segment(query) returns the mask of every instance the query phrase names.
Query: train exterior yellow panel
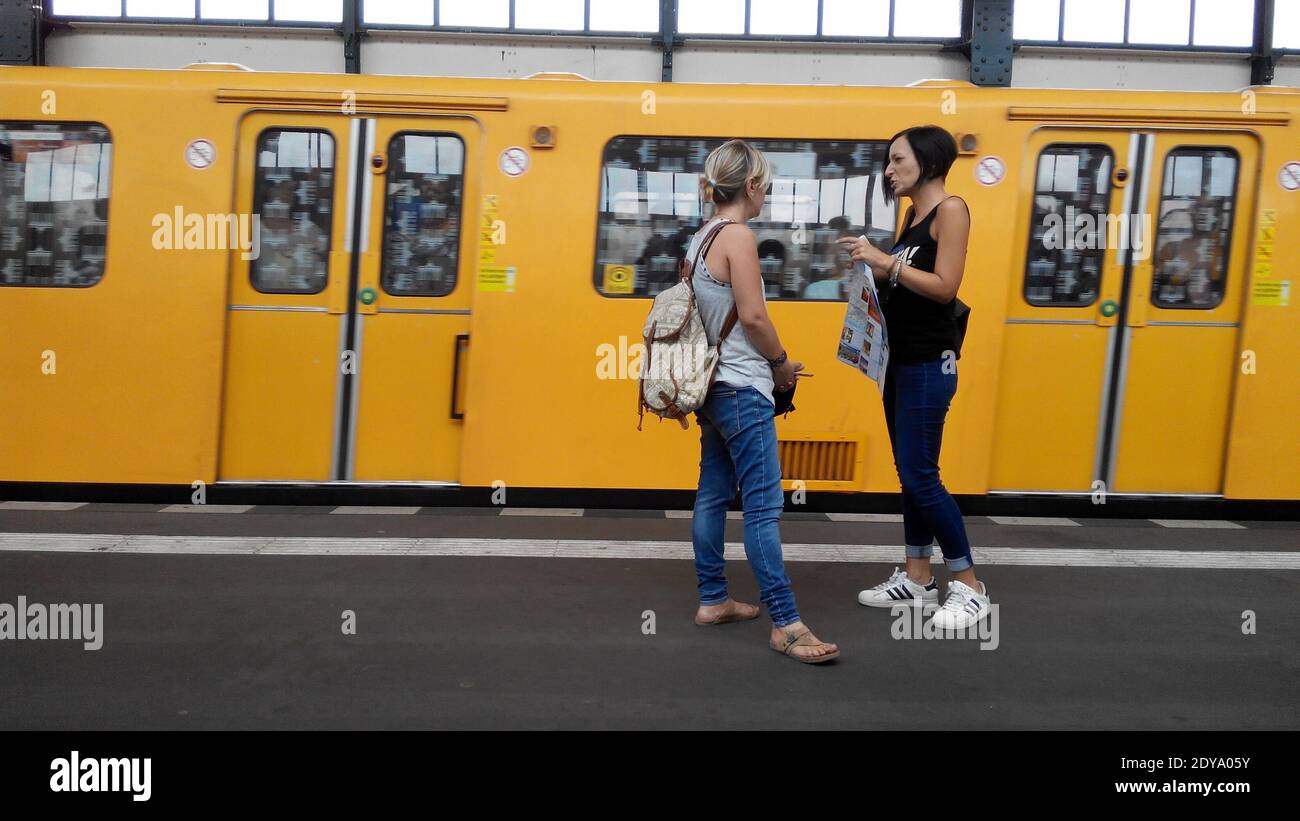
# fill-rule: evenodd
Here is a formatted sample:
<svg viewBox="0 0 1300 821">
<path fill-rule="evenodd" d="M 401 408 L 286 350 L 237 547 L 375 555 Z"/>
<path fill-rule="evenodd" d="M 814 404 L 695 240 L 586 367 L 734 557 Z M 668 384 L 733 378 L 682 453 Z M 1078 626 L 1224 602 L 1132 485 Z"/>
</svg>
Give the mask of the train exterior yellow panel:
<svg viewBox="0 0 1300 821">
<path fill-rule="evenodd" d="M 1223 388 L 1223 368 L 1189 367 L 1185 363 L 1232 363 L 1238 329 L 1217 327 L 1176 328 L 1165 326 L 1147 326 L 1133 330 L 1133 349 L 1129 363 L 1130 372 L 1149 376 L 1126 380 L 1122 431 L 1119 436 L 1117 467 L 1113 492 L 1217 493 L 1222 483 L 1222 454 L 1231 393 Z"/>
<path fill-rule="evenodd" d="M 239 365 L 226 381 L 224 425 L 221 455 L 221 478 L 228 480 L 328 480 L 331 468 L 336 380 L 340 365 L 335 355 L 339 345 L 338 319 L 324 313 L 284 313 L 244 311 L 231 313 L 228 358 Z"/>
<path fill-rule="evenodd" d="M 990 482 L 992 489 L 1083 492 L 1091 490 L 1094 464 L 1097 421 L 1102 391 L 1099 364 L 1105 355 L 1106 338 L 1088 325 L 1062 325 L 1047 327 L 1008 325 L 1005 330 L 1003 372 L 1010 376 L 999 383 L 998 409 Z"/>
<path fill-rule="evenodd" d="M 459 424 L 448 423 L 453 393 L 450 378 L 457 335 L 469 331 L 468 316 L 433 325 L 421 315 L 395 315 L 366 316 L 362 326 L 360 386 L 354 479 L 361 481 L 456 481 L 462 459 Z M 376 350 L 401 352 L 391 356 L 370 356 Z"/>
<path fill-rule="evenodd" d="M 155 217 L 230 211 L 233 153 L 227 150 L 235 112 L 219 110 L 208 95 L 183 82 L 173 86 L 159 76 L 129 72 L 40 69 L 3 71 L 0 119 L 101 124 L 108 129 L 113 145 L 104 276 L 88 288 L 0 287 L 0 327 L 6 342 L 0 346 L 0 413 L 6 421 L 0 444 L 0 476 L 7 481 L 188 483 L 215 478 L 223 348 L 226 253 L 219 250 L 160 250 L 154 247 Z M 201 174 L 185 166 L 185 144 L 199 135 L 209 136 L 220 145 L 214 164 Z M 41 368 L 45 351 L 52 353 L 56 370 L 47 373 Z"/>
<path fill-rule="evenodd" d="M 1300 434 L 1297 430 L 1300 408 L 1300 310 L 1295 290 L 1300 283 L 1300 191 L 1285 189 L 1280 181 L 1283 167 L 1300 161 L 1300 88 L 1260 89 L 1255 101 L 1258 109 L 1286 109 L 1294 118 L 1288 128 L 1271 130 L 1261 141 L 1258 207 L 1241 247 L 1249 250 L 1248 265 L 1249 284 L 1243 294 L 1243 331 L 1239 350 L 1235 352 L 1236 365 L 1223 492 L 1227 498 L 1300 500 Z M 1290 297 L 1286 305 L 1276 304 L 1282 283 L 1289 283 Z"/>
<path fill-rule="evenodd" d="M 152 217 L 182 207 L 187 214 L 247 211 L 248 146 L 250 117 L 293 123 L 327 117 L 348 164 L 357 158 L 346 135 L 358 117 L 371 118 L 381 139 L 422 112 L 435 132 L 450 108 L 471 108 L 479 126 L 453 129 L 465 139 L 467 164 L 457 314 L 435 332 L 442 350 L 422 351 L 401 323 L 379 329 L 388 295 L 362 313 L 364 333 L 401 353 L 362 365 L 357 419 L 372 418 L 404 394 L 436 411 L 452 378 L 452 329 L 468 329 L 471 341 L 461 362 L 463 420 L 406 448 L 434 460 L 425 477 L 460 459 L 448 482 L 583 488 L 691 488 L 696 478 L 699 434 L 648 418 L 645 432 L 635 431 L 635 386 L 627 371 L 650 300 L 604 297 L 592 285 L 603 148 L 618 135 L 883 140 L 905 126 L 929 122 L 978 137 L 978 148 L 955 164 L 947 187 L 971 203 L 973 228 L 962 298 L 974 308 L 941 464 L 951 490 L 970 494 L 1014 484 L 1025 490 L 1076 489 L 1078 464 L 1091 459 L 1093 440 L 1051 457 L 1055 446 L 1017 446 L 1016 437 L 1045 413 L 1096 429 L 1102 379 L 1096 368 L 1034 372 L 1049 355 L 1101 361 L 1097 338 L 1026 336 L 1021 291 L 1040 131 L 1047 124 L 1109 132 L 1118 158 L 1140 136 L 1182 127 L 1204 146 L 1257 133 L 1258 157 L 1243 156 L 1242 173 L 1258 180 L 1258 192 L 1239 201 L 1232 256 L 1241 266 L 1237 342 L 1192 343 L 1198 355 L 1254 362 L 1220 388 L 1186 383 L 1198 401 L 1229 409 L 1221 491 L 1230 498 L 1300 499 L 1300 439 L 1293 431 L 1300 408 L 1300 329 L 1293 304 L 1277 304 L 1275 283 L 1293 281 L 1300 250 L 1300 194 L 1283 190 L 1277 177 L 1300 143 L 1300 98 L 1293 89 L 1261 89 L 1249 113 L 1240 94 L 1003 89 L 731 86 L 280 74 L 1 68 L 3 121 L 101 122 L 111 131 L 114 149 L 105 277 L 90 289 L 0 287 L 0 318 L 9 342 L 0 351 L 0 409 L 7 421 L 0 456 L 0 478 L 11 481 L 178 482 L 231 477 L 233 452 L 284 451 L 287 440 L 224 413 L 235 397 L 258 403 L 256 366 L 244 386 L 222 378 L 237 358 L 258 358 L 257 342 L 286 352 L 305 342 L 295 321 L 262 330 L 253 310 L 241 315 L 230 287 L 246 279 L 228 252 L 154 250 Z M 800 385 L 797 413 L 777 422 L 784 439 L 854 442 L 852 479 L 835 481 L 834 489 L 897 491 L 876 387 L 833 358 L 843 304 L 772 301 L 769 305 L 787 350 L 818 376 Z M 350 310 L 338 221 L 324 317 L 335 321 L 315 342 L 331 360 L 340 351 L 338 312 Z M 396 482 L 404 456 L 367 463 L 370 447 L 394 453 L 402 433 L 357 430 L 357 474 Z M 464 252 L 483 244 L 473 233 L 490 203 L 505 240 L 482 258 Z M 1161 357 L 1184 346 L 1159 344 L 1133 352 L 1149 383 L 1161 384 Z M 339 456 L 326 447 L 277 474 L 248 470 L 249 478 L 311 473 Z M 202 172 L 185 165 L 185 146 L 197 137 L 212 140 L 216 161 Z M 339 398 L 301 374 L 279 380 L 332 409 Z M 991 156 L 1004 160 L 1006 179 L 988 186 L 975 182 L 975 160 Z M 514 146 L 526 149 L 531 166 L 518 177 L 503 173 L 501 154 Z M 529 129 L 544 124 L 557 127 L 555 148 L 532 148 Z M 1166 142 L 1161 138 L 1150 169 L 1151 202 L 1157 201 Z M 1130 389 L 1120 416 L 1128 426 L 1144 411 Z M 378 236 L 358 273 L 374 283 Z M 347 90 L 360 106 L 354 117 L 332 104 Z M 57 354 L 57 374 L 42 374 L 40 356 L 49 349 Z M 1136 340 L 1157 339 L 1139 316 L 1131 331 Z M 58 112 L 41 110 L 46 90 L 57 93 Z M 319 440 L 322 422 L 295 432 Z M 347 192 L 338 181 L 336 209 L 346 205 Z"/>
<path fill-rule="evenodd" d="M 533 152 L 533 168 L 516 180 L 489 170 L 487 193 L 496 194 L 510 231 L 508 245 L 498 250 L 498 262 L 519 268 L 515 294 L 480 293 L 477 300 L 464 482 L 478 486 L 496 478 L 520 485 L 693 488 L 698 467 L 698 433 L 650 418 L 643 433 L 635 432 L 635 387 L 621 353 L 636 344 L 650 300 L 602 297 L 590 283 L 602 154 L 606 142 L 618 135 L 711 136 L 817 139 L 887 139 L 895 131 L 926 118 L 939 118 L 939 91 L 882 90 L 869 106 L 861 96 L 840 90 L 813 92 L 816 119 L 794 116 L 795 106 L 759 88 L 726 89 L 735 97 L 725 119 L 715 115 L 721 104 L 716 87 L 656 86 L 656 113 L 644 115 L 642 86 L 597 84 L 596 101 L 567 100 L 572 83 L 543 99 L 511 95 L 511 110 L 520 123 L 557 122 L 561 139 L 555 150 Z M 960 365 L 963 384 L 945 440 L 945 480 L 959 492 L 982 492 L 986 487 L 992 404 L 979 396 L 995 384 L 1008 245 L 996 213 L 1015 209 L 1015 192 L 1009 184 L 987 193 L 974 181 L 972 157 L 962 157 L 952 171 L 950 189 L 972 199 L 977 227 L 971 251 L 972 267 L 961 292 L 976 316 Z M 778 434 L 863 437 L 867 450 L 859 490 L 888 491 L 898 488 L 876 386 L 835 359 L 835 345 L 844 314 L 844 305 L 770 301 L 769 308 L 788 351 L 817 376 L 800 384 L 797 413 L 778 421 Z M 1017 150 L 1014 133 L 1000 145 L 992 139 L 1000 112 L 985 94 L 973 92 L 967 122 L 989 136 L 988 151 L 1009 155 Z M 541 393 L 561 397 L 576 407 L 561 425 L 543 426 L 515 410 Z M 518 130 L 490 128 L 484 155 L 494 157 L 526 136 Z M 598 367 L 612 350 L 616 361 L 612 378 L 600 378 Z M 522 350 L 530 352 L 503 382 L 499 363 L 519 362 Z M 602 454 L 598 459 L 573 458 L 594 448 Z"/>
</svg>

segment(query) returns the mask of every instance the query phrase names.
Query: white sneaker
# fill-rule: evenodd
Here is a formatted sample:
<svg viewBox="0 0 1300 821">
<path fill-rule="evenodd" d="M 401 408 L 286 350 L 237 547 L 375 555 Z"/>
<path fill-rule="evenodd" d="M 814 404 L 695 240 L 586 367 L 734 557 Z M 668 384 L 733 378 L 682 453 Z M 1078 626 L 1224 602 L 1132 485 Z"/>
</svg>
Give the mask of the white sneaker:
<svg viewBox="0 0 1300 821">
<path fill-rule="evenodd" d="M 911 580 L 905 571 L 895 567 L 893 574 L 885 581 L 870 589 L 862 590 L 858 596 L 859 603 L 864 606 L 888 608 L 900 604 L 916 606 L 937 605 L 938 599 L 938 582 L 932 577 L 929 583 L 923 586 Z"/>
<path fill-rule="evenodd" d="M 948 584 L 948 595 L 943 605 L 934 615 L 931 622 L 934 628 L 945 630 L 961 630 L 977 624 L 989 614 L 991 603 L 984 583 L 980 581 L 981 591 L 977 592 L 961 581 L 953 580 Z"/>
</svg>

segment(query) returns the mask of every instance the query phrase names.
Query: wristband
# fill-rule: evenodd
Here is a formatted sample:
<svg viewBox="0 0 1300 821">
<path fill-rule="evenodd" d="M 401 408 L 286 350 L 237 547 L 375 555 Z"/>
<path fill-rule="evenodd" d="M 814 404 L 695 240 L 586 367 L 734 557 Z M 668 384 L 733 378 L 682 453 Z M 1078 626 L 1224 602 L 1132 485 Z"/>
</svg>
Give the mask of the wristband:
<svg viewBox="0 0 1300 821">
<path fill-rule="evenodd" d="M 781 354 L 776 358 L 767 360 L 770 367 L 774 369 L 786 363 L 788 358 L 787 353 L 784 349 Z"/>
</svg>

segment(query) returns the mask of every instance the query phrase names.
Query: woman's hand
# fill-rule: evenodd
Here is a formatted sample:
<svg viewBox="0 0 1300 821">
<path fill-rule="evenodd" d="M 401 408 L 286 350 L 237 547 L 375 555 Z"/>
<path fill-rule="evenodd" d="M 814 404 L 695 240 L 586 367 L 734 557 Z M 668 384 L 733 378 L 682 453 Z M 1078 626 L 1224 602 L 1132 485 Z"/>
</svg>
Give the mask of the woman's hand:
<svg viewBox="0 0 1300 821">
<path fill-rule="evenodd" d="M 773 369 L 773 378 L 776 388 L 783 391 L 788 390 L 792 387 L 796 380 L 795 374 L 804 369 L 803 363 L 787 359 L 787 361 L 780 366 Z"/>
<path fill-rule="evenodd" d="M 890 267 L 895 261 L 894 257 L 880 250 L 862 237 L 844 237 L 835 241 L 845 250 L 849 252 L 852 260 L 864 262 L 871 270 L 877 281 L 888 277 Z"/>
</svg>

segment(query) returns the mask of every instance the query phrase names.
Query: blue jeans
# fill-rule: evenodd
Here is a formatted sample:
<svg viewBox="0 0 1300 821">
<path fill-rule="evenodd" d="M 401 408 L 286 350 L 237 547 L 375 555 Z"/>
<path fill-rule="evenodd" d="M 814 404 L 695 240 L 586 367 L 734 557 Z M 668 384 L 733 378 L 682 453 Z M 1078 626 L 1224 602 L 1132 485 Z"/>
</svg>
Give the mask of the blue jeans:
<svg viewBox="0 0 1300 821">
<path fill-rule="evenodd" d="M 938 465 L 945 417 L 957 387 L 955 361 L 951 373 L 944 373 L 942 357 L 924 363 L 904 365 L 891 363 L 887 369 L 883 398 L 886 421 L 902 492 L 906 555 L 910 558 L 929 558 L 933 551 L 932 543 L 937 539 L 949 571 L 961 571 L 973 566 L 971 551 L 961 514 L 955 501 L 941 482 Z"/>
<path fill-rule="evenodd" d="M 736 387 L 716 382 L 696 416 L 701 432 L 700 478 L 693 512 L 692 535 L 701 605 L 719 604 L 728 598 L 724 567 L 724 536 L 727 510 L 739 483 L 744 513 L 744 540 L 746 555 L 757 580 L 761 598 L 776 626 L 782 627 L 800 620 L 784 568 L 778 524 L 784 501 L 772 403 L 753 387 Z"/>
</svg>

